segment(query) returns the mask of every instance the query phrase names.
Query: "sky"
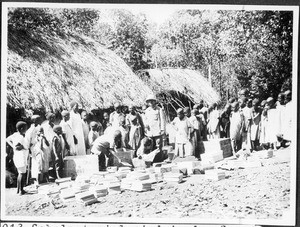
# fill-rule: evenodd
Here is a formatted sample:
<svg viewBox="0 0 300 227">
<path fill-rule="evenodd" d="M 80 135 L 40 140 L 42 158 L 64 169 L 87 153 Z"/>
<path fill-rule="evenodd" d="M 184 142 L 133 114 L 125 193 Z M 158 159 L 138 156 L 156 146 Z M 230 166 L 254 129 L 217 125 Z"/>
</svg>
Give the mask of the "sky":
<svg viewBox="0 0 300 227">
<path fill-rule="evenodd" d="M 180 9 L 178 6 L 162 5 L 150 5 L 144 4 L 137 6 L 135 5 L 128 8 L 132 13 L 136 14 L 140 13 L 144 13 L 150 21 L 156 22 L 157 24 L 161 24 L 166 20 L 175 12 Z"/>
</svg>

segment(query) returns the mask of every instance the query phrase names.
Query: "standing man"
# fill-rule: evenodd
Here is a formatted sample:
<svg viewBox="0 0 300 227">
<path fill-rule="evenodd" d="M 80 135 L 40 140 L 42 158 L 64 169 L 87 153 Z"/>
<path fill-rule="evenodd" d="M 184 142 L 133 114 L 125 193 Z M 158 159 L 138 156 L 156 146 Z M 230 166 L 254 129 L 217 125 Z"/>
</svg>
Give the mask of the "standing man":
<svg viewBox="0 0 300 227">
<path fill-rule="evenodd" d="M 88 114 L 86 110 L 83 110 L 81 113 L 82 125 L 84 137 L 86 152 L 88 154 L 90 154 L 90 150 L 88 137 L 90 129 L 88 119 Z"/>
<path fill-rule="evenodd" d="M 76 155 L 86 155 L 86 149 L 85 145 L 83 128 L 81 118 L 79 112 L 78 113 L 79 108 L 78 104 L 76 101 L 72 101 L 70 104 L 70 117 L 69 122 L 70 120 L 70 125 L 72 129 L 77 140 L 77 145 L 76 149 L 77 153 Z"/>
<path fill-rule="evenodd" d="M 112 127 L 116 129 L 117 128 L 119 127 L 119 119 L 122 117 L 124 117 L 125 120 L 125 114 L 122 113 L 122 109 L 120 103 L 119 104 L 118 102 L 114 104 L 114 107 L 115 111 L 111 113 L 109 118 L 109 122 Z"/>
<path fill-rule="evenodd" d="M 157 101 L 154 95 L 149 95 L 146 100 L 148 107 L 145 111 L 145 123 L 144 121 L 145 129 L 145 133 L 153 142 L 154 147 L 152 147 L 152 150 L 159 148 L 160 151 L 156 156 L 153 161 L 154 162 L 158 162 L 163 161 L 164 158 L 164 154 L 162 152 L 162 138 L 165 133 L 166 124 L 165 119 L 165 117 L 163 111 L 160 107 L 157 106 Z"/>
<path fill-rule="evenodd" d="M 70 114 L 67 110 L 63 110 L 61 114 L 63 119 L 62 120 L 60 123 L 60 125 L 62 128 L 62 136 L 64 139 L 66 146 L 67 150 L 70 150 L 64 155 L 66 156 L 70 155 L 73 156 L 77 154 L 76 147 L 77 143 L 77 139 L 70 125 Z"/>
</svg>

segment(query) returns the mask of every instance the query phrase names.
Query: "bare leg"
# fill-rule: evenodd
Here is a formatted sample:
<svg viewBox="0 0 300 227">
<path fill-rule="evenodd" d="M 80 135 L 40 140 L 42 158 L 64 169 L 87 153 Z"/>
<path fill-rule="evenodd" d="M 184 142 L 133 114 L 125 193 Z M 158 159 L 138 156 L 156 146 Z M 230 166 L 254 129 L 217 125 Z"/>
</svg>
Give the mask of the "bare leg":
<svg viewBox="0 0 300 227">
<path fill-rule="evenodd" d="M 21 186 L 22 182 L 21 184 L 22 180 L 22 174 L 20 173 L 18 173 L 17 182 L 17 194 L 21 192 Z"/>
</svg>

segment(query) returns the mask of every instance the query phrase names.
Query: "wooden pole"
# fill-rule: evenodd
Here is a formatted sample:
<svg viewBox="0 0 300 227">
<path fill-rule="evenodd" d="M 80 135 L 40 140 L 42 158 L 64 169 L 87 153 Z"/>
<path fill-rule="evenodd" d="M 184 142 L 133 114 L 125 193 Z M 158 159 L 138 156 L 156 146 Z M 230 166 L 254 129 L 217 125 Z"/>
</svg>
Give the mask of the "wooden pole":
<svg viewBox="0 0 300 227">
<path fill-rule="evenodd" d="M 209 65 L 208 68 L 208 78 L 210 86 L 212 86 L 212 82 L 211 73 L 211 65 Z"/>
</svg>

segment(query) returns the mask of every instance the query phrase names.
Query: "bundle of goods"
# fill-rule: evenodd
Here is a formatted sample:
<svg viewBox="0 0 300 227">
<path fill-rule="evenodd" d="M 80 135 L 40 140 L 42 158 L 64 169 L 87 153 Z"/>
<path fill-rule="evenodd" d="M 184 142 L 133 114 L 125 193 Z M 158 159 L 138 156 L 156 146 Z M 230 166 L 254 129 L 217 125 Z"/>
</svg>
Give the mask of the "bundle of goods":
<svg viewBox="0 0 300 227">
<path fill-rule="evenodd" d="M 148 172 L 147 174 L 146 171 L 134 171 L 130 173 L 128 173 L 126 178 L 135 180 L 139 180 L 141 181 L 150 179 Z"/>
<path fill-rule="evenodd" d="M 221 151 L 223 159 L 229 157 L 233 155 L 232 151 L 231 140 L 228 138 L 222 138 L 220 139 L 212 139 L 208 141 L 203 141 L 203 146 L 201 146 L 201 153 L 209 153 L 217 151 Z"/>
<path fill-rule="evenodd" d="M 92 155 L 80 155 L 76 156 L 67 156 L 64 158 L 64 162 L 63 175 L 67 177 L 72 177 L 72 179 L 74 179 L 78 176 L 83 175 L 95 173 L 97 173 L 99 170 L 98 158 L 94 158 L 96 157 Z"/>
<path fill-rule="evenodd" d="M 214 180 L 218 181 L 219 180 L 225 179 L 225 172 L 220 170 L 208 170 L 206 171 L 205 172 L 205 179 Z"/>
<path fill-rule="evenodd" d="M 169 182 L 180 183 L 183 181 L 183 174 L 179 173 L 175 173 L 169 172 L 171 173 L 167 173 L 163 174 L 163 178 L 165 182 Z"/>
<path fill-rule="evenodd" d="M 90 180 L 90 184 L 98 184 L 99 181 L 100 183 L 103 179 L 108 173 L 109 172 L 98 172 L 100 173 L 95 173 L 91 176 L 89 180 Z"/>
<path fill-rule="evenodd" d="M 203 164 L 200 166 L 196 166 L 198 167 L 193 168 L 193 174 L 205 174 L 206 169 L 207 170 L 214 169 L 215 167 L 214 165 L 210 164 Z"/>
<path fill-rule="evenodd" d="M 142 192 L 151 190 L 152 183 L 148 180 L 135 180 L 132 184 L 130 189 L 134 191 Z"/>
<path fill-rule="evenodd" d="M 111 173 L 113 174 L 109 174 L 107 175 L 98 182 L 98 184 L 102 184 L 106 183 L 106 184 L 113 181 L 120 181 L 120 180 L 117 173 Z"/>
<path fill-rule="evenodd" d="M 60 198 L 65 202 L 67 202 L 73 199 L 74 197 L 75 199 L 75 193 L 71 190 L 68 188 L 69 189 L 64 189 L 60 191 Z"/>
<path fill-rule="evenodd" d="M 184 175 L 182 176 L 187 176 L 188 172 L 187 173 L 187 168 L 179 168 L 178 166 L 174 166 L 173 168 L 172 166 L 172 171 L 170 172 L 175 173 L 180 173 Z"/>
<path fill-rule="evenodd" d="M 162 181 L 163 179 L 163 175 L 160 173 L 150 173 L 149 176 L 149 181 L 152 183 L 157 183 Z"/>
<path fill-rule="evenodd" d="M 125 167 L 119 167 L 118 170 L 120 172 L 131 172 L 132 168 L 131 167 L 127 167 L 123 166 Z"/>
<path fill-rule="evenodd" d="M 189 175 L 193 174 L 193 169 L 199 166 L 201 166 L 201 162 L 199 161 L 185 161 L 181 162 L 177 162 L 176 164 L 176 167 L 180 169 L 187 169 L 187 174 Z"/>
<path fill-rule="evenodd" d="M 109 194 L 117 194 L 121 193 L 121 183 L 118 181 L 114 181 L 116 182 L 110 182 L 108 186 L 108 190 Z"/>
<path fill-rule="evenodd" d="M 128 173 L 129 173 L 133 170 L 132 169 L 131 167 L 119 167 L 117 173 L 117 175 L 116 175 L 120 180 L 126 177 Z"/>
<path fill-rule="evenodd" d="M 171 172 L 172 168 L 175 165 L 173 164 L 160 163 L 157 163 L 153 164 L 154 169 L 156 173 L 162 173 L 162 174 L 167 172 Z"/>
<path fill-rule="evenodd" d="M 91 187 L 89 191 L 93 193 L 96 198 L 103 197 L 107 195 L 108 193 L 108 191 L 107 186 L 103 185 L 96 185 L 92 187 Z"/>
<path fill-rule="evenodd" d="M 114 157 L 114 161 L 113 165 L 116 166 L 120 165 L 121 166 L 132 166 L 132 159 L 134 151 L 135 150 L 125 149 L 119 149 L 117 153 L 116 151 L 116 156 L 121 160 L 121 164 L 116 157 Z"/>
<path fill-rule="evenodd" d="M 75 182 L 78 183 L 90 183 L 90 176 L 87 175 L 84 175 L 80 176 L 76 177 L 76 178 Z"/>
<path fill-rule="evenodd" d="M 154 168 L 147 168 L 146 170 L 145 168 L 145 173 L 149 174 L 149 181 L 152 183 L 157 183 L 162 181 L 162 173 L 158 172 L 160 173 L 156 173 Z"/>
<path fill-rule="evenodd" d="M 54 183 L 46 183 L 42 184 L 39 184 L 38 187 L 38 194 L 52 195 L 57 194 L 60 192 L 60 189 L 58 185 Z"/>
<path fill-rule="evenodd" d="M 56 179 L 55 182 L 55 183 L 59 185 L 60 184 L 64 183 L 65 182 L 70 182 L 71 181 L 71 177 L 67 177 L 65 178 Z"/>
<path fill-rule="evenodd" d="M 135 180 L 134 179 L 124 178 L 123 180 L 122 178 L 121 185 L 121 189 L 126 190 L 130 190 L 132 185 Z"/>
<path fill-rule="evenodd" d="M 90 186 L 90 184 L 86 183 L 75 183 L 77 182 L 74 183 L 72 188 L 74 193 L 76 194 L 84 192 L 89 190 Z"/>
<path fill-rule="evenodd" d="M 202 162 L 202 163 L 207 164 L 211 164 L 215 163 L 224 159 L 223 156 L 223 151 L 221 150 L 216 150 L 218 151 L 213 151 L 206 153 L 200 155 Z"/>
<path fill-rule="evenodd" d="M 88 205 L 98 202 L 97 198 L 95 197 L 93 192 L 89 191 L 84 192 L 75 194 L 75 197 L 77 201 L 85 205 Z"/>
<path fill-rule="evenodd" d="M 24 189 L 27 193 L 34 194 L 38 193 L 38 185 L 32 184 L 34 185 L 29 185 L 25 187 L 24 188 Z"/>
<path fill-rule="evenodd" d="M 111 167 L 107 167 L 107 172 L 112 173 L 118 172 L 116 171 L 118 170 L 117 166 L 109 166 Z"/>
</svg>

